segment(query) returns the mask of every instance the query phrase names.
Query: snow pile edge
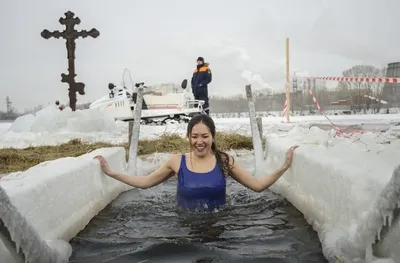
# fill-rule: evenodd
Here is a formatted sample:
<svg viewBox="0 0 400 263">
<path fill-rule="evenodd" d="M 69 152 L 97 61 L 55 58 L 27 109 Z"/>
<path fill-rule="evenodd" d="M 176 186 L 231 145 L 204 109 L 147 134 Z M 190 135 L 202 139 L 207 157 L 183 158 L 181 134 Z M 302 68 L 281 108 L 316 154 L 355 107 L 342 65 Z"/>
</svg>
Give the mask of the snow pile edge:
<svg viewBox="0 0 400 263">
<path fill-rule="evenodd" d="M 121 193 L 130 189 L 130 187 L 103 174 L 98 161 L 92 158 L 100 153 L 108 160 L 113 170 L 120 171 L 126 171 L 125 149 L 121 147 L 99 149 L 76 158 L 64 158 L 42 163 L 24 172 L 11 174 L 1 179 L 0 184 L 7 194 L 12 204 L 38 235 L 42 239 L 49 244 L 59 241 L 67 242 L 71 239 L 88 224 L 90 220 Z M 12 236 L 17 236 L 18 228 L 18 223 L 15 229 L 8 229 Z M 4 249 L 0 254 L 3 259 Z"/>
</svg>

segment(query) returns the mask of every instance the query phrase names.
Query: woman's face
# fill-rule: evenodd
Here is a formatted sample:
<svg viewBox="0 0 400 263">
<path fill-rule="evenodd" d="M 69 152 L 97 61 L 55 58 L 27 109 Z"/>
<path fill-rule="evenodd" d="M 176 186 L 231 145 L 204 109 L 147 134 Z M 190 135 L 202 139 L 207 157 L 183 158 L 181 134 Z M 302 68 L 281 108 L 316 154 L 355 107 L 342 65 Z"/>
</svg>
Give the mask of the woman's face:
<svg viewBox="0 0 400 263">
<path fill-rule="evenodd" d="M 204 156 L 210 152 L 213 139 L 209 129 L 206 125 L 202 123 L 197 123 L 199 124 L 194 125 L 189 138 L 190 145 L 193 151 L 196 155 L 200 157 Z"/>
</svg>

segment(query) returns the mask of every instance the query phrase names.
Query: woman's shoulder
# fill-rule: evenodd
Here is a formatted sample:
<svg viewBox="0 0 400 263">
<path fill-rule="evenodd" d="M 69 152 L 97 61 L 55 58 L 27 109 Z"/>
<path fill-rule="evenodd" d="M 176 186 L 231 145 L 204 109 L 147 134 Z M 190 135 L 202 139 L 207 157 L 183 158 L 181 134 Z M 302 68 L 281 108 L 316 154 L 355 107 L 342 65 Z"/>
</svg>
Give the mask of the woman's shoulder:
<svg viewBox="0 0 400 263">
<path fill-rule="evenodd" d="M 172 169 L 176 173 L 177 173 L 181 164 L 182 154 L 174 154 L 170 156 L 166 163 L 166 165 Z"/>
<path fill-rule="evenodd" d="M 176 154 L 172 154 L 169 159 L 170 160 L 175 160 L 173 161 L 180 160 L 181 160 L 183 155 L 185 155 L 185 153 L 178 153 Z"/>
<path fill-rule="evenodd" d="M 179 154 L 174 154 L 169 157 L 168 162 L 171 164 L 180 164 L 181 160 L 182 160 L 183 156 L 187 156 L 187 153 L 177 153 Z"/>
</svg>

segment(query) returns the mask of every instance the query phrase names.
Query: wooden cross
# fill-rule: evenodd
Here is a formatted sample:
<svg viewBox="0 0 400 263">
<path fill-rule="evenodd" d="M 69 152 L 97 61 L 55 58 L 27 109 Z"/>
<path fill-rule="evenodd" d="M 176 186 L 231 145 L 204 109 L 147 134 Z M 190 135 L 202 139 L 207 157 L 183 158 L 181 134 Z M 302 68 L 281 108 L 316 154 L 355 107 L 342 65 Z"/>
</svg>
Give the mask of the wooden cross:
<svg viewBox="0 0 400 263">
<path fill-rule="evenodd" d="M 65 39 L 66 43 L 68 63 L 68 75 L 63 73 L 61 75 L 61 82 L 68 83 L 69 85 L 69 103 L 72 111 L 76 111 L 76 106 L 77 98 L 76 91 L 81 95 L 85 94 L 84 90 L 85 84 L 80 82 L 75 82 L 75 49 L 76 47 L 75 40 L 80 37 L 85 38 L 89 36 L 96 38 L 100 35 L 99 31 L 93 28 L 89 31 L 84 30 L 78 31 L 74 28 L 76 24 L 79 25 L 81 21 L 78 17 L 74 17 L 75 15 L 73 12 L 69 11 L 65 13 L 65 18 L 62 17 L 58 20 L 60 24 L 65 25 L 65 30 L 61 32 L 57 31 L 50 32 L 50 31 L 46 29 L 41 32 L 41 36 L 46 39 L 53 37 L 58 39 L 60 37 Z"/>
</svg>

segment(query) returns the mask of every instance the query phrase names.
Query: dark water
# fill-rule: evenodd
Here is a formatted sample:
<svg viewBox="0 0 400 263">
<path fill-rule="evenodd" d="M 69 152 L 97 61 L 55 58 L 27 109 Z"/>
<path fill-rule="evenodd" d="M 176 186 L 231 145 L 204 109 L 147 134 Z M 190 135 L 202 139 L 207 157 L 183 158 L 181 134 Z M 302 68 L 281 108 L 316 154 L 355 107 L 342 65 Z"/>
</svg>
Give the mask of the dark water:
<svg viewBox="0 0 400 263">
<path fill-rule="evenodd" d="M 283 198 L 268 191 L 261 193 L 253 193 L 232 180 L 228 180 L 228 206 L 221 211 L 211 214 L 185 214 L 177 211 L 175 205 L 176 180 L 171 180 L 164 184 L 148 190 L 141 190 L 135 189 L 122 194 L 95 217 L 86 228 L 82 231 L 70 242 L 73 248 L 72 262 L 107 262 L 120 263 L 187 262 L 207 263 L 212 262 L 298 262 L 317 263 L 326 262 L 322 254 L 320 244 L 316 233 L 306 222 L 301 213 Z"/>
</svg>

